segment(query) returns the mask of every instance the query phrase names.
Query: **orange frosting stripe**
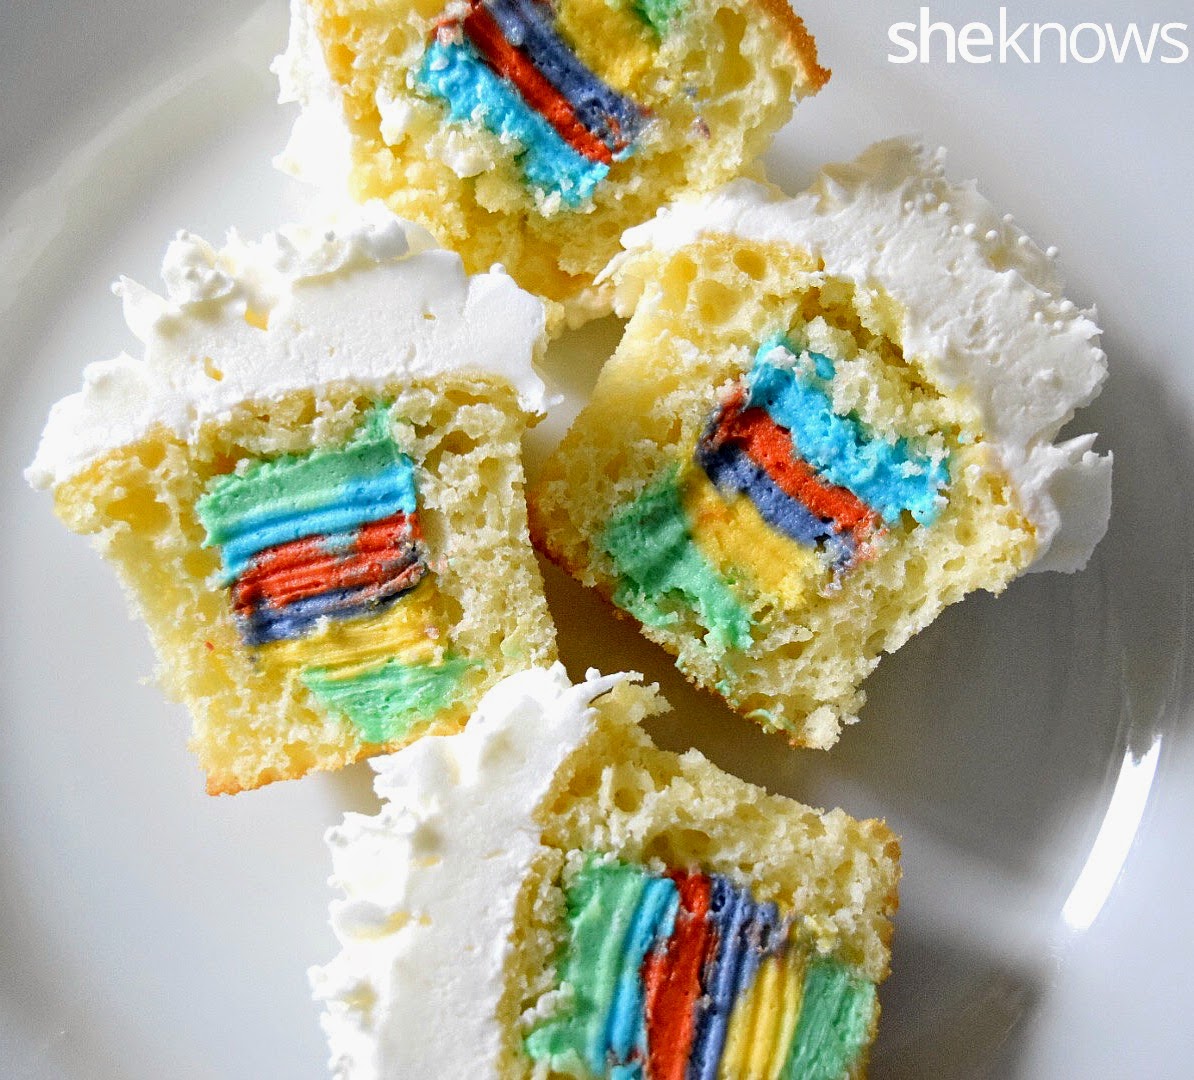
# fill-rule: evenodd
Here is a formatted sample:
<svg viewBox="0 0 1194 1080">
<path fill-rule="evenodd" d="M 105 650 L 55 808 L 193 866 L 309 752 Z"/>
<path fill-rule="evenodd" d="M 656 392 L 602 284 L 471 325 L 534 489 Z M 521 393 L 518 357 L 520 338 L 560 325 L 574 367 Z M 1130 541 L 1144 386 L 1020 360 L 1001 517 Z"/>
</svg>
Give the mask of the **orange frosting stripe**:
<svg viewBox="0 0 1194 1080">
<path fill-rule="evenodd" d="M 714 924 L 708 919 L 711 883 L 707 876 L 673 871 L 668 874 L 676 884 L 680 894 L 680 908 L 673 933 L 665 948 L 648 956 L 642 969 L 648 1050 L 648 1075 L 653 1080 L 684 1080 L 694 1033 L 694 1007 L 701 992 L 700 977 L 709 955 L 717 946 Z"/>
<path fill-rule="evenodd" d="M 542 116 L 572 148 L 589 159 L 610 165 L 614 157 L 608 147 L 582 124 L 570 102 L 542 75 L 529 59 L 506 39 L 491 14 L 479 4 L 475 4 L 461 23 L 466 35 L 488 65 L 514 85 L 528 105 Z"/>
<path fill-rule="evenodd" d="M 233 588 L 233 601 L 236 612 L 248 615 L 262 599 L 277 607 L 333 590 L 379 584 L 407 572 L 416 581 L 423 569 L 420 560 L 411 560 L 411 545 L 421 539 L 417 516 L 400 514 L 363 525 L 355 533 L 351 549 L 343 554 L 329 551 L 326 546 L 327 538 L 321 535 L 308 537 L 265 550 L 254 557 L 251 568 L 238 579 Z"/>
<path fill-rule="evenodd" d="M 796 453 L 790 432 L 780 427 L 763 408 L 742 408 L 745 393 L 739 388 L 721 412 L 713 439 L 715 446 L 727 443 L 740 447 L 756 464 L 765 469 L 774 482 L 788 495 L 798 500 L 817 516 L 833 522 L 839 531 L 852 533 L 861 544 L 870 533 L 878 530 L 880 523 L 877 513 L 848 489 L 828 484 Z"/>
</svg>

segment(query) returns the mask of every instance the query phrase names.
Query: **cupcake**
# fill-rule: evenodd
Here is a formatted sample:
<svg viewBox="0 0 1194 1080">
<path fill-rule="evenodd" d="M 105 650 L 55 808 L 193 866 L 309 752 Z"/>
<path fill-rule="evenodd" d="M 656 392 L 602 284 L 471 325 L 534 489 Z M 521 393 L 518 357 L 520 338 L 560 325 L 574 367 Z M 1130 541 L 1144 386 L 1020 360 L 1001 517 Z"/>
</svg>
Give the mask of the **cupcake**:
<svg viewBox="0 0 1194 1080">
<path fill-rule="evenodd" d="M 519 673 L 490 689 L 464 731 L 373 762 L 382 809 L 376 816 L 350 814 L 327 834 L 334 860 L 332 922 L 342 950 L 331 962 L 310 972 L 337 1077 L 605 1078 L 842 1078 L 862 1076 L 879 1015 L 876 985 L 886 976 L 899 870 L 898 842 L 880 821 L 856 821 L 839 810 L 823 813 L 734 779 L 693 750 L 681 756 L 656 748 L 638 725 L 667 706 L 653 689 L 634 684 L 635 675 L 590 676 L 573 686 L 558 666 Z"/>
<path fill-rule="evenodd" d="M 996 594 L 1027 570 L 1077 570 L 1085 564 L 1109 520 L 1111 458 L 1092 451 L 1093 435 L 1054 442 L 1061 428 L 1098 393 L 1106 371 L 1093 317 L 1066 299 L 1053 260 L 970 186 L 945 180 L 942 155 L 898 139 L 872 147 L 852 164 L 831 168 L 799 198 L 742 180 L 701 201 L 679 204 L 624 237 L 625 251 L 606 272 L 629 324 L 592 397 L 531 491 L 532 536 L 549 557 L 639 622 L 644 635 L 672 652 L 685 675 L 795 745 L 829 748 L 864 701 L 860 683 L 879 661 L 931 622 L 945 606 L 980 588 Z"/>
<path fill-rule="evenodd" d="M 436 248 L 426 232 L 374 206 L 335 226 L 285 228 L 254 244 L 232 235 L 220 251 L 184 232 L 169 246 L 163 267 L 165 297 L 124 279 L 117 286 L 129 325 L 145 352 L 87 366 L 82 391 L 54 405 L 28 479 L 53 493 L 57 515 L 113 563 L 157 650 L 161 686 L 193 714 L 193 745 L 212 793 L 230 793 L 393 750 L 425 733 L 457 731 L 484 690 L 514 670 L 554 659 L 554 634 L 527 534 L 520 448 L 521 433 L 544 409 L 544 390 L 531 364 L 544 339 L 544 307 L 498 271 L 469 278 L 456 255 Z"/>
<path fill-rule="evenodd" d="M 472 273 L 501 262 L 522 286 L 559 304 L 573 324 L 609 310 L 610 290 L 593 279 L 617 250 L 621 231 L 651 216 L 660 205 L 687 192 L 704 192 L 742 173 L 760 171 L 758 159 L 799 98 L 816 92 L 829 76 L 818 64 L 814 40 L 784 0 L 454 0 L 442 5 L 385 0 L 293 0 L 290 46 L 276 64 L 284 101 L 298 101 L 303 109 L 280 165 L 342 196 L 383 199 L 396 212 L 428 227 L 440 242 L 460 252 Z"/>
</svg>

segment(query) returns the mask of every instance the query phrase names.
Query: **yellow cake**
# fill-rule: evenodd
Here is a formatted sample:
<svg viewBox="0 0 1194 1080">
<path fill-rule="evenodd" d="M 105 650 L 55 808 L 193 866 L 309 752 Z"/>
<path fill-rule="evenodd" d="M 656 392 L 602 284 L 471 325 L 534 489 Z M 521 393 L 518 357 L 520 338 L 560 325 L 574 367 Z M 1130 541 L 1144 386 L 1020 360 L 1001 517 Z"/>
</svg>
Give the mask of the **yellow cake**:
<svg viewBox="0 0 1194 1080">
<path fill-rule="evenodd" d="M 169 247 L 164 264 L 165 298 L 125 279 L 119 287 L 130 327 L 145 345 L 144 358 L 122 357 L 86 368 L 83 390 L 55 405 L 28 478 L 53 492 L 57 513 L 72 530 L 88 535 L 121 576 L 133 609 L 145 619 L 158 654 L 160 683 L 193 714 L 193 745 L 212 793 L 231 793 L 394 749 L 427 732 L 457 731 L 484 689 L 513 671 L 554 658 L 554 634 L 526 529 L 520 438 L 544 405 L 543 388 L 530 363 L 544 341 L 544 307 L 500 272 L 467 278 L 457 256 L 436 248 L 428 234 L 375 206 L 339 226 L 284 229 L 255 244 L 232 236 L 222 251 L 184 233 Z"/>
<path fill-rule="evenodd" d="M 694 750 L 680 755 L 657 749 L 638 724 L 667 707 L 654 689 L 635 685 L 636 676 L 590 674 L 575 686 L 558 667 L 520 672 L 491 689 L 462 733 L 373 761 L 382 809 L 376 816 L 350 814 L 327 835 L 334 862 L 332 920 L 342 951 L 311 975 L 338 1080 L 386 1077 L 468 1077 L 477 1080 L 640 1078 L 647 1080 L 858 1080 L 880 1016 L 876 985 L 886 977 L 899 874 L 899 843 L 882 822 L 815 810 L 728 776 Z"/>
<path fill-rule="evenodd" d="M 606 273 L 629 324 L 591 399 L 531 490 L 531 535 L 549 557 L 639 621 L 646 636 L 674 653 L 685 675 L 796 745 L 828 748 L 864 702 L 860 684 L 878 661 L 932 621 L 942 608 L 978 588 L 997 593 L 1027 569 L 1075 570 L 1084 564 L 1107 526 L 1111 459 L 1091 452 L 1093 435 L 1054 445 L 1060 428 L 1099 391 L 1106 369 L 1092 318 L 1065 298 L 1052 260 L 973 189 L 945 180 L 941 155 L 898 139 L 874 147 L 852 165 L 830 168 L 808 193 L 794 199 L 745 180 L 701 201 L 679 205 L 626 235 L 626 251 Z"/>
<path fill-rule="evenodd" d="M 593 280 L 617 250 L 620 233 L 684 192 L 704 192 L 739 174 L 759 172 L 759 158 L 774 132 L 789 119 L 794 101 L 819 89 L 829 75 L 817 63 L 815 43 L 785 0 L 325 0 L 292 0 L 291 46 L 277 64 L 284 101 L 298 101 L 304 109 L 280 163 L 288 170 L 358 200 L 381 198 L 397 213 L 424 224 L 474 272 L 501 262 L 523 287 L 563 305 L 573 324 L 608 310 L 610 291 Z"/>
</svg>

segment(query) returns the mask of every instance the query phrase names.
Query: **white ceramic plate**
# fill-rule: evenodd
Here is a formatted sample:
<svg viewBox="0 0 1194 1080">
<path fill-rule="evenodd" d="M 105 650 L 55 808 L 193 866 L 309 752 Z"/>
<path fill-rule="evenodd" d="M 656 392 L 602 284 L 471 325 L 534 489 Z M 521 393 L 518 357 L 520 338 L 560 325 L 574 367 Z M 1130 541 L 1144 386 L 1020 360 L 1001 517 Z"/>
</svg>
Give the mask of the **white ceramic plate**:
<svg viewBox="0 0 1194 1080">
<path fill-rule="evenodd" d="M 888 65 L 887 26 L 917 13 L 911 4 L 806 0 L 801 6 L 837 76 L 781 137 L 769 161 L 775 178 L 797 188 L 821 161 L 851 156 L 871 139 L 915 129 L 951 147 L 954 175 L 974 175 L 1044 243 L 1058 243 L 1075 300 L 1098 301 L 1113 373 L 1101 400 L 1078 420 L 1117 453 L 1112 529 L 1085 574 L 1022 579 L 999 600 L 972 597 L 883 664 L 869 685 L 870 705 L 833 754 L 792 753 L 684 685 L 667 661 L 569 581 L 547 574 L 569 666 L 635 667 L 661 682 L 678 711 L 655 731 L 670 746 L 698 745 L 726 768 L 808 801 L 886 817 L 905 838 L 905 884 L 874 1078 L 1190 1076 L 1194 1058 L 1188 1009 L 1194 954 L 1187 899 L 1194 881 L 1194 696 L 1190 676 L 1194 469 L 1194 275 L 1191 264 L 1194 65 Z M 80 368 L 131 343 L 106 285 L 122 271 L 153 285 L 163 244 L 182 225 L 218 239 L 229 224 L 254 234 L 300 213 L 305 194 L 269 168 L 291 118 L 276 106 L 268 62 L 285 40 L 284 0 L 246 13 L 242 3 L 136 0 L 103 5 L 61 0 L 0 7 L 0 374 L 1 652 L 0 1077 L 96 1079 L 321 1078 L 326 1057 L 303 971 L 331 954 L 322 830 L 347 809 L 370 806 L 367 768 L 285 784 L 233 799 L 207 799 L 185 746 L 186 716 L 139 680 L 153 667 L 149 649 L 100 559 L 53 520 L 49 498 L 26 491 L 21 479 L 50 401 L 77 388 Z M 547 375 L 568 402 L 534 437 L 532 465 L 574 412 L 619 332 L 611 320 L 556 348 Z M 1056 2 L 1048 15 L 1064 22 L 1178 20 L 1182 3 Z M 994 4 L 940 2 L 934 18 L 998 18 Z"/>
</svg>

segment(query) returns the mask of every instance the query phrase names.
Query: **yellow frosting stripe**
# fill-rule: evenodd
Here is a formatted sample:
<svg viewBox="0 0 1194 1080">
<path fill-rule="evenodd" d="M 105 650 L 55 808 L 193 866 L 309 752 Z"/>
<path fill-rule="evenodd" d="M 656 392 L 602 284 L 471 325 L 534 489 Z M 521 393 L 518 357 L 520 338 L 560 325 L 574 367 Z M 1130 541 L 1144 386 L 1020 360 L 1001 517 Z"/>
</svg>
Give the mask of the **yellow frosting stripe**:
<svg viewBox="0 0 1194 1080">
<path fill-rule="evenodd" d="M 801 1010 L 807 957 L 804 952 L 789 948 L 780 959 L 780 982 L 779 1006 L 775 1024 L 771 1031 L 771 1037 L 761 1043 L 766 1049 L 764 1064 L 757 1075 L 764 1080 L 780 1080 L 783 1068 L 786 1063 L 796 1031 Z"/>
<path fill-rule="evenodd" d="M 767 1071 L 772 1056 L 771 1049 L 774 1033 L 782 1016 L 784 999 L 783 970 L 784 963 L 782 957 L 772 956 L 764 961 L 759 972 L 753 1024 L 749 1046 L 749 1056 L 743 1075 L 754 1080 L 765 1080 L 769 1075 Z"/>
<path fill-rule="evenodd" d="M 761 592 L 777 599 L 786 606 L 798 606 L 808 598 L 826 572 L 816 552 L 771 529 L 747 496 L 738 493 L 727 500 L 700 469 L 689 469 L 682 480 L 683 501 L 696 543 L 709 562 L 727 579 L 732 581 L 746 574 Z"/>
<path fill-rule="evenodd" d="M 767 958 L 763 962 L 752 985 L 735 1003 L 729 1025 L 725 1044 L 718 1072 L 718 1080 L 747 1080 L 749 1060 L 752 1056 L 752 1044 L 759 1011 L 760 1000 L 765 994 L 765 976 L 773 958 Z"/>
<path fill-rule="evenodd" d="M 719 1080 L 778 1080 L 794 1035 L 800 1010 L 805 958 L 794 950 L 787 950 L 781 955 L 768 956 L 761 963 L 755 979 L 749 990 L 735 1004 L 718 1073 Z"/>
<path fill-rule="evenodd" d="M 261 648 L 262 658 L 271 664 L 290 667 L 327 669 L 328 677 L 348 679 L 394 658 L 406 664 L 434 663 L 440 659 L 443 646 L 447 639 L 440 626 L 437 588 L 430 577 L 375 616 L 341 620 L 327 620 L 320 631 L 303 638 L 273 642 Z"/>
<path fill-rule="evenodd" d="M 650 75 L 657 64 L 659 47 L 657 36 L 628 3 L 610 3 L 606 0 L 577 0 L 556 6 L 556 27 L 584 64 L 611 86 L 624 94 L 641 94 L 644 79 Z"/>
</svg>

